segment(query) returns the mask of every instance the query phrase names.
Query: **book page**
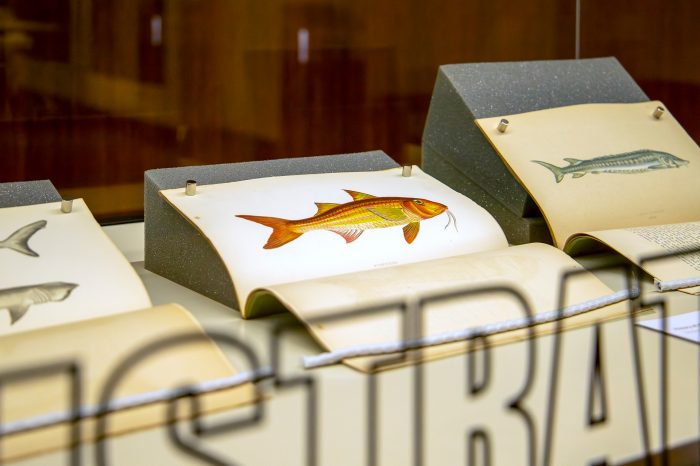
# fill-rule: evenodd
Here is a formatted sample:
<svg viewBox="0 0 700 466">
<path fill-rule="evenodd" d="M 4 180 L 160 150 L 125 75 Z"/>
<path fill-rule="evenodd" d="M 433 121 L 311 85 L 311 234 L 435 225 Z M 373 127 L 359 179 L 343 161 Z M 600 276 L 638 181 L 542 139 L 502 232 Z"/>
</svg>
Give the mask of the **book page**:
<svg viewBox="0 0 700 466">
<path fill-rule="evenodd" d="M 540 207 L 552 233 L 556 245 L 562 249 L 568 237 L 578 232 L 684 222 L 700 220 L 700 149 L 667 110 L 658 120 L 652 114 L 661 103 L 653 101 L 633 104 L 586 104 L 476 120 L 479 126 L 510 169 Z M 501 134 L 496 128 L 502 117 L 510 121 L 507 130 Z"/>
<path fill-rule="evenodd" d="M 637 325 L 680 338 L 696 343 L 700 343 L 700 311 L 695 311 L 671 316 L 664 319 L 650 319 L 637 322 Z"/>
<path fill-rule="evenodd" d="M 131 265 L 105 234 L 82 199 L 75 199 L 71 213 L 61 213 L 60 202 L 0 209 L 0 334 L 12 333 L 148 307 L 152 304 L 143 284 Z"/>
<path fill-rule="evenodd" d="M 131 355 L 148 345 L 183 334 L 194 336 L 189 342 L 165 347 L 160 350 L 142 354 L 118 382 L 112 400 L 125 400 L 159 391 L 234 376 L 236 372 L 216 344 L 209 339 L 189 313 L 178 305 L 166 305 L 137 311 L 0 337 L 0 351 L 3 355 L 0 370 L 4 374 L 15 369 L 27 369 L 48 364 L 74 361 L 78 364 L 82 381 L 82 407 L 87 410 L 97 408 L 106 384 L 115 369 Z M 3 421 L 5 428 L 20 420 L 33 420 L 46 416 L 70 411 L 71 382 L 65 371 L 10 382 L 6 378 L 2 387 Z M 13 459 L 66 447 L 70 437 L 68 423 L 17 434 L 3 437 L 2 460 Z M 166 404 L 162 401 L 108 415 L 107 435 L 115 435 L 164 424 L 166 420 Z M 248 403 L 256 399 L 255 388 L 249 383 L 240 386 L 200 396 L 204 412 L 214 412 Z M 95 417 L 89 417 L 82 421 L 81 441 L 95 441 Z"/>
<path fill-rule="evenodd" d="M 654 255 L 675 252 L 691 251 L 700 247 L 700 222 L 682 223 L 590 232 L 575 236 L 567 243 L 566 251 L 577 253 L 586 248 L 585 242 L 587 238 L 593 238 L 613 248 L 635 264 L 640 265 L 640 259 Z M 661 282 L 669 282 L 696 277 L 700 279 L 700 253 L 697 252 L 655 261 L 645 261 L 643 269 L 648 273 Z M 694 294 L 700 294 L 700 286 L 693 286 L 682 290 Z"/>
<path fill-rule="evenodd" d="M 468 288 L 472 289 L 494 285 L 508 285 L 521 292 L 531 307 L 534 314 L 556 311 L 561 274 L 566 270 L 580 270 L 581 266 L 562 252 L 548 245 L 534 243 L 499 250 L 440 259 L 397 267 L 273 286 L 257 292 L 258 300 L 271 305 L 270 295 L 278 299 L 305 322 L 316 339 L 331 352 L 364 345 L 385 344 L 401 340 L 401 323 L 398 310 L 355 317 L 338 321 L 325 321 L 309 324 L 314 319 L 329 317 L 344 310 L 355 309 L 408 296 L 426 296 L 432 293 Z M 436 336 L 465 329 L 496 325 L 524 317 L 522 307 L 507 295 L 482 294 L 469 299 L 453 299 L 429 304 L 424 311 L 424 336 Z M 612 295 L 613 291 L 588 272 L 571 281 L 567 288 L 566 306 L 587 302 Z M 627 308 L 623 302 L 565 319 L 565 327 L 589 324 L 593 321 L 623 315 Z M 464 352 L 464 343 L 455 343 L 425 349 L 425 357 L 429 358 Z M 523 329 L 494 335 L 489 339 L 493 343 L 527 337 Z M 378 357 L 364 357 L 345 361 L 351 366 L 361 370 L 368 370 Z M 537 327 L 537 334 L 553 330 L 553 324 L 543 324 Z"/>
<path fill-rule="evenodd" d="M 162 191 L 162 196 L 203 233 L 219 254 L 229 271 L 242 308 L 253 288 L 394 266 L 454 255 L 506 247 L 506 239 L 498 224 L 482 207 L 413 166 L 411 177 L 403 177 L 401 168 L 372 172 L 333 173 L 262 178 L 222 184 L 198 186 L 196 196 L 187 196 L 182 188 Z"/>
</svg>

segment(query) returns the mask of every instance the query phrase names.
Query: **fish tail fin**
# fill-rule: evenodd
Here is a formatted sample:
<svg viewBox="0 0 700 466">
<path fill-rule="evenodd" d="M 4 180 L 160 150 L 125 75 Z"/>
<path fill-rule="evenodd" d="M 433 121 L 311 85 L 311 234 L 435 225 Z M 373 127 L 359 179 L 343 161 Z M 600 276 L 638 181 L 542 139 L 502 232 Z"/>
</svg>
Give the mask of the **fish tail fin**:
<svg viewBox="0 0 700 466">
<path fill-rule="evenodd" d="M 272 249 L 277 248 L 286 244 L 301 236 L 304 232 L 297 232 L 292 229 L 290 220 L 273 217 L 246 215 L 235 215 L 238 217 L 272 228 L 273 230 L 267 242 L 263 247 L 265 249 Z"/>
<path fill-rule="evenodd" d="M 12 233 L 6 240 L 2 242 L 4 247 L 32 257 L 38 257 L 39 255 L 29 247 L 28 242 L 35 233 L 46 226 L 47 222 L 45 220 L 41 220 L 25 226 Z"/>
<path fill-rule="evenodd" d="M 536 160 L 532 160 L 532 162 L 539 164 L 544 167 L 550 170 L 554 175 L 557 183 L 561 182 L 563 180 L 564 176 L 564 175 L 561 168 L 543 161 Z"/>
</svg>

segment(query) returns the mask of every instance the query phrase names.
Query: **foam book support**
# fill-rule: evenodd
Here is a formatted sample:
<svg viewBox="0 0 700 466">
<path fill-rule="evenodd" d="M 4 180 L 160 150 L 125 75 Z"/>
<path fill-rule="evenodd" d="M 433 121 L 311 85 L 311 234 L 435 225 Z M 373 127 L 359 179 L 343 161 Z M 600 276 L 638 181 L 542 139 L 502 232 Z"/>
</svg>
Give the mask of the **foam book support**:
<svg viewBox="0 0 700 466">
<path fill-rule="evenodd" d="M 397 163 L 381 150 L 361 153 L 237 163 L 149 170 L 145 172 L 145 268 L 233 308 L 239 309 L 234 286 L 220 257 L 206 238 L 158 194 L 160 190 L 182 187 L 183 191 L 188 180 L 195 180 L 198 186 L 276 176 L 323 173 L 383 170 L 396 167 Z"/>
<path fill-rule="evenodd" d="M 41 204 L 61 201 L 61 196 L 49 180 L 38 180 L 36 181 L 26 181 L 20 182 L 0 183 L 0 208 Z"/>
<path fill-rule="evenodd" d="M 614 57 L 593 59 L 441 65 L 436 80 L 422 142 L 422 167 L 426 172 L 480 204 L 497 219 L 511 244 L 519 244 L 536 241 L 551 243 L 551 238 L 544 220 L 536 204 L 509 170 L 475 123 L 476 119 L 492 117 L 585 103 L 629 103 L 645 101 L 649 99 Z"/>
<path fill-rule="evenodd" d="M 200 232 L 225 265 L 229 287 L 236 294 L 238 307 L 244 320 L 289 311 L 304 323 L 311 335 L 330 353 L 321 364 L 343 362 L 363 372 L 377 370 L 385 350 L 397 351 L 396 343 L 428 336 L 419 344 L 429 346 L 421 359 L 442 357 L 464 351 L 464 344 L 451 338 L 467 339 L 462 330 L 492 335 L 502 343 L 523 337 L 528 323 L 521 302 L 531 303 L 531 315 L 537 315 L 537 332 L 550 332 L 558 304 L 557 292 L 563 272 L 578 269 L 584 274 L 566 287 L 567 328 L 624 313 L 627 291 L 614 292 L 559 250 L 543 243 L 508 247 L 505 235 L 495 220 L 484 208 L 415 167 L 410 172 L 397 167 L 378 171 L 328 172 L 249 179 L 235 182 L 197 186 L 196 192 L 178 187 L 159 191 L 159 196 Z M 495 284 L 523 291 L 523 301 L 509 300 L 488 291 Z M 417 318 L 420 311 L 425 333 L 410 335 L 408 319 Z M 456 299 L 454 291 L 482 290 L 474 299 Z M 414 314 L 408 316 L 412 298 L 417 300 Z M 348 351 L 353 359 L 344 361 Z"/>
</svg>

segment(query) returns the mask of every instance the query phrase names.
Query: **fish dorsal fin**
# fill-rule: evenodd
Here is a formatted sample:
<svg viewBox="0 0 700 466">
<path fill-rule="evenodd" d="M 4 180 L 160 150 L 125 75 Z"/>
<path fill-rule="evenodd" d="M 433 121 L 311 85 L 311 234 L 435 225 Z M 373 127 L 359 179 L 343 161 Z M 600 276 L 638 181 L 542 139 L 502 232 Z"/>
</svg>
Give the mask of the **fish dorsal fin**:
<svg viewBox="0 0 700 466">
<path fill-rule="evenodd" d="M 407 243 L 411 244 L 418 234 L 420 226 L 419 222 L 412 222 L 403 227 L 403 231 L 404 237 Z"/>
<path fill-rule="evenodd" d="M 348 193 L 352 197 L 354 201 L 359 201 L 359 200 L 375 198 L 376 196 L 371 195 L 364 193 L 345 189 L 347 190 L 343 190 Z"/>
<path fill-rule="evenodd" d="M 407 219 L 406 215 L 402 208 L 398 207 L 384 206 L 374 206 L 368 209 L 369 211 L 385 220 L 390 221 L 401 221 Z"/>
<path fill-rule="evenodd" d="M 29 305 L 19 305 L 13 306 L 8 308 L 10 314 L 11 324 L 14 324 L 23 317 L 28 310 Z"/>
<path fill-rule="evenodd" d="M 318 209 L 315 215 L 320 215 L 338 206 L 340 204 L 334 203 L 316 203 L 317 209 Z"/>
<path fill-rule="evenodd" d="M 578 172 L 573 174 L 573 178 L 578 178 L 582 177 L 587 173 L 585 172 Z"/>
<path fill-rule="evenodd" d="M 346 229 L 342 230 L 339 229 L 329 230 L 341 236 L 345 239 L 346 243 L 350 243 L 356 240 L 363 232 L 363 230 L 357 229 Z"/>
<path fill-rule="evenodd" d="M 565 158 L 563 159 L 571 165 L 573 165 L 578 164 L 582 162 L 582 160 L 574 158 Z"/>
</svg>

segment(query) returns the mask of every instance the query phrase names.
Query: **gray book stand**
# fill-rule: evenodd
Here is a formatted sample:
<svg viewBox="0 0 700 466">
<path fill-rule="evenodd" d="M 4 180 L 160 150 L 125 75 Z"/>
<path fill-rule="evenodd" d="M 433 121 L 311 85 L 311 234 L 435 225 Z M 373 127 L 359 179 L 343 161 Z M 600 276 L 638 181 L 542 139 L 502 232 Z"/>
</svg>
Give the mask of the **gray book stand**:
<svg viewBox="0 0 700 466">
<path fill-rule="evenodd" d="M 610 58 L 575 60 L 490 63 L 447 65 L 440 67 L 433 93 L 422 141 L 422 166 L 425 171 L 486 208 L 497 220 L 505 232 L 510 243 L 515 244 L 537 241 L 551 243 L 551 237 L 541 213 L 533 200 L 510 172 L 474 122 L 475 119 L 520 113 L 550 108 L 587 103 L 629 103 L 647 101 L 647 97 L 616 59 Z"/>
<path fill-rule="evenodd" d="M 399 166 L 381 150 L 363 153 L 284 159 L 265 161 L 149 170 L 145 172 L 145 213 L 145 268 L 233 308 L 240 309 L 233 284 L 221 259 L 210 243 L 197 229 L 161 198 L 158 191 L 182 187 L 183 191 L 188 180 L 193 180 L 199 185 L 204 185 L 275 176 L 320 173 L 383 170 Z"/>
<path fill-rule="evenodd" d="M 61 201 L 62 199 L 60 195 L 53 185 L 50 180 L 38 180 L 36 181 L 26 181 L 18 182 L 0 183 L 0 208 L 33 205 Z"/>
</svg>

